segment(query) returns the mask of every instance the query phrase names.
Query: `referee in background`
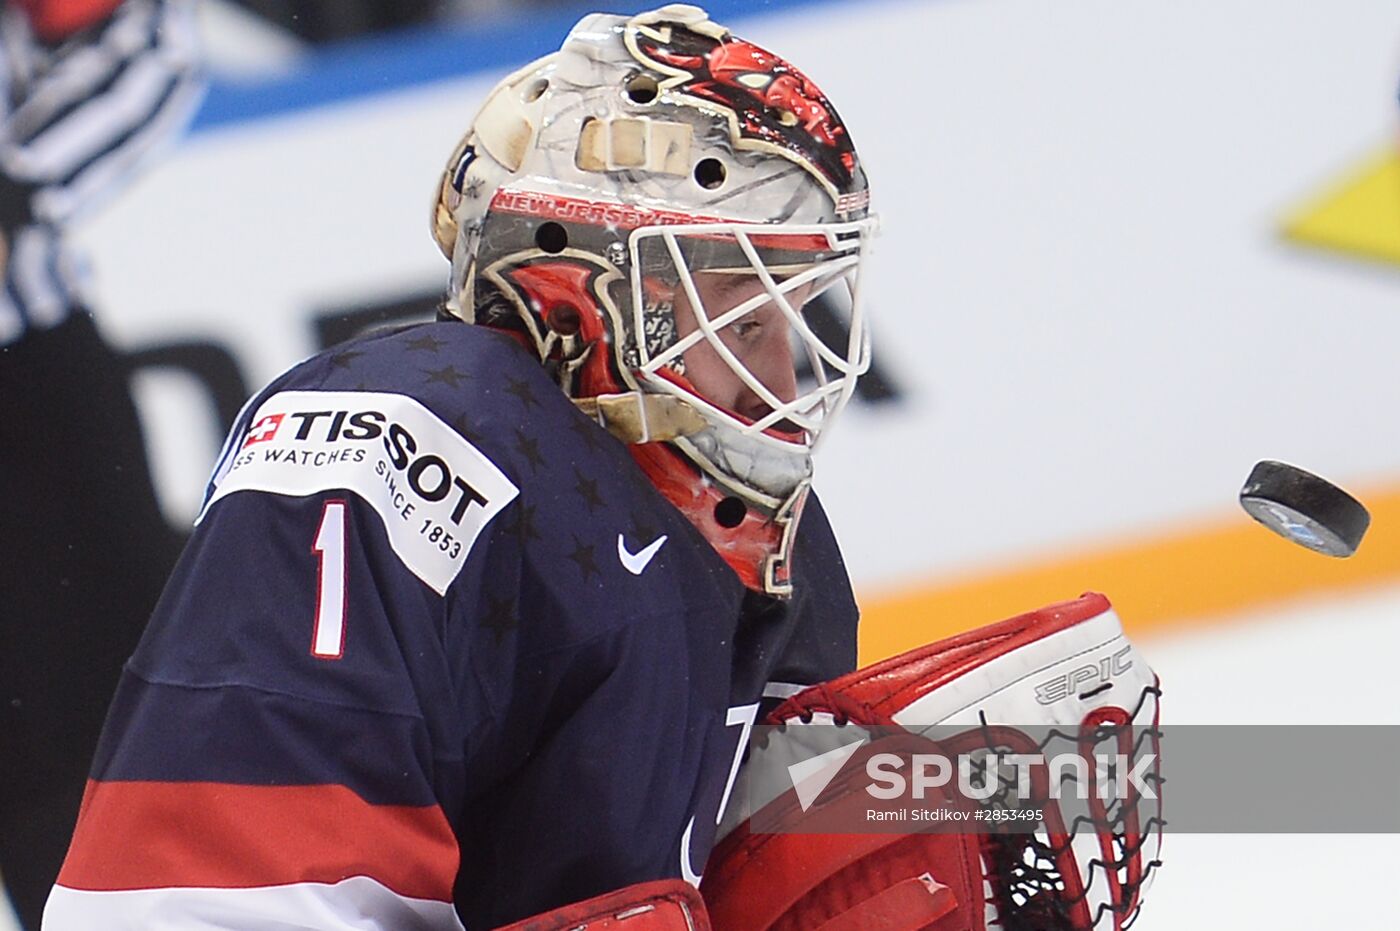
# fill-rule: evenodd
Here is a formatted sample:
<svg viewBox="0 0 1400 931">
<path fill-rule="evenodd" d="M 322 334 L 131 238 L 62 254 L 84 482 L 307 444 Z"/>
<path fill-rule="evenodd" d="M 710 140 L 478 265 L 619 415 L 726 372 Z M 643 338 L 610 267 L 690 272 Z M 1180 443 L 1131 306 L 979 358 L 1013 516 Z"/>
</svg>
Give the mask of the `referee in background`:
<svg viewBox="0 0 1400 931">
<path fill-rule="evenodd" d="M 97 737 L 121 667 L 135 645 L 178 552 L 180 539 L 159 513 L 123 360 L 102 340 L 89 311 L 82 264 L 65 243 L 67 227 L 120 186 L 140 163 L 184 129 L 202 93 L 190 0 L 0 0 L 0 374 L 0 873 L 23 925 L 37 930 L 44 902 L 66 852 Z"/>
</svg>

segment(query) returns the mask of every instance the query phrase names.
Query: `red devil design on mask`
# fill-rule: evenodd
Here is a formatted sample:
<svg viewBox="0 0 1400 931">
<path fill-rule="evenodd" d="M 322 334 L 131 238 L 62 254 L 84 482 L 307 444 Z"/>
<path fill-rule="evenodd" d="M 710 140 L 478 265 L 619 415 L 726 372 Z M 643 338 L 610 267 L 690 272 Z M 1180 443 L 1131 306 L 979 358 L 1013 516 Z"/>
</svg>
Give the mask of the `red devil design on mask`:
<svg viewBox="0 0 1400 931">
<path fill-rule="evenodd" d="M 678 87 L 686 94 L 731 109 L 736 113 L 741 137 L 761 140 L 788 150 L 812 165 L 843 194 L 850 191 L 856 179 L 856 156 L 845 127 L 821 90 L 795 67 L 778 56 L 751 43 L 729 36 L 720 41 L 682 28 L 673 28 L 667 42 L 644 30 L 637 34 L 637 49 L 653 65 L 686 72 L 692 77 Z"/>
</svg>

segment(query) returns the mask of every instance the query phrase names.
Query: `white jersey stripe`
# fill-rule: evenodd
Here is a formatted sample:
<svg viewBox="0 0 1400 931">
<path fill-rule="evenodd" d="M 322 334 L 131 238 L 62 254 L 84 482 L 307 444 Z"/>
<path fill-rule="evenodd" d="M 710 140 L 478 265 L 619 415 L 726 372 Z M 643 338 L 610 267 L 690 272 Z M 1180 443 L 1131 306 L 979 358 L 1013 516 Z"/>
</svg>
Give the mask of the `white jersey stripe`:
<svg viewBox="0 0 1400 931">
<path fill-rule="evenodd" d="M 766 684 L 761 697 L 773 699 L 785 700 L 797 694 L 809 686 L 800 684 L 773 681 Z"/>
<path fill-rule="evenodd" d="M 138 55 L 152 48 L 157 38 L 156 7 L 148 0 L 130 0 L 120 7 L 98 43 L 82 47 L 63 57 L 45 74 L 42 81 L 15 110 L 9 121 L 10 139 L 20 143 L 30 140 L 69 108 L 80 106 L 111 80 L 123 66 Z"/>
<path fill-rule="evenodd" d="M 52 327 L 64 319 L 70 308 L 64 292 L 53 276 L 54 239 L 51 231 L 41 227 L 30 226 L 19 230 L 11 247 L 7 271 L 23 304 L 24 314 L 29 325 L 43 329 Z"/>
<path fill-rule="evenodd" d="M 12 163 L 21 176 L 46 182 L 63 181 L 81 169 L 115 140 L 127 134 L 133 127 L 150 118 L 157 103 L 167 96 L 172 79 L 171 71 L 165 63 L 151 58 L 143 58 L 127 67 L 108 93 L 75 110 L 72 114 L 31 141 L 14 154 Z"/>
<path fill-rule="evenodd" d="M 120 891 L 87 891 L 56 885 L 50 895 L 44 913 L 41 931 L 88 931 L 97 927 L 107 931 L 220 931 L 289 931 L 314 927 L 320 931 L 363 931 L 367 928 L 391 928 L 400 931 L 465 931 L 451 903 L 402 897 L 371 878 L 359 876 L 333 884 L 303 883 L 251 888 L 166 888 Z"/>
<path fill-rule="evenodd" d="M 80 209 L 88 209 L 101 202 L 109 192 L 114 193 L 120 178 L 134 170 L 148 158 L 158 154 L 167 146 L 173 144 L 181 127 L 187 123 L 203 97 L 203 87 L 187 82 L 176 82 L 170 88 L 170 95 L 160 102 L 160 109 L 152 118 L 136 127 L 120 144 L 91 161 L 70 179 L 64 188 L 52 187 L 40 192 L 36 199 L 45 215 L 71 216 Z"/>
<path fill-rule="evenodd" d="M 174 140 L 197 106 L 203 91 L 198 75 L 198 41 L 192 6 L 187 0 L 127 0 L 106 23 L 52 48 L 35 41 L 18 9 L 0 5 L 0 71 L 10 83 L 9 93 L 0 99 L 0 169 L 13 179 L 35 189 L 29 200 L 33 224 L 14 233 L 0 304 L 0 346 L 16 341 L 28 327 L 52 327 L 82 303 L 82 275 L 63 247 L 63 227 L 75 213 L 101 202 L 150 153 Z"/>
</svg>

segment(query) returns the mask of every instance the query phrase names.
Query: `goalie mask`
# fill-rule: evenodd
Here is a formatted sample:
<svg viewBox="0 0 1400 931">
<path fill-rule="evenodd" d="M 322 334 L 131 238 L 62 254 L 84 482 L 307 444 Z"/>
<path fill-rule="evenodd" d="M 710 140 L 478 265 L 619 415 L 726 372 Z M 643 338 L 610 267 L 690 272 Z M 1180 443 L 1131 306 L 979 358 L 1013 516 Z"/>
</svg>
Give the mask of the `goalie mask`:
<svg viewBox="0 0 1400 931">
<path fill-rule="evenodd" d="M 730 34 L 695 6 L 673 5 L 632 17 L 592 14 L 574 28 L 561 50 L 509 76 L 493 91 L 443 173 L 433 218 L 436 239 L 453 264 L 448 312 L 467 321 L 507 329 L 537 354 L 584 411 L 622 440 L 659 490 L 691 520 L 751 588 L 782 596 L 791 593 L 789 551 L 810 481 L 812 454 L 869 364 L 869 340 L 860 314 L 858 275 L 874 225 L 866 181 L 845 128 L 819 89 L 787 62 Z"/>
</svg>

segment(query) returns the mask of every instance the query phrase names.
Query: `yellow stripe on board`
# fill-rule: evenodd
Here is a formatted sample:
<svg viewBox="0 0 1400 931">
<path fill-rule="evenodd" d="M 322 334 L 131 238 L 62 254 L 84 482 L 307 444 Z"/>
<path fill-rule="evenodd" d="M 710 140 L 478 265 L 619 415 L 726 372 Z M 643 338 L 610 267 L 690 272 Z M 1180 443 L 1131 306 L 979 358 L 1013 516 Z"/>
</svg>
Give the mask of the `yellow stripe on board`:
<svg viewBox="0 0 1400 931">
<path fill-rule="evenodd" d="M 1107 594 L 1131 635 L 1204 623 L 1214 616 L 1253 610 L 1298 596 L 1342 590 L 1400 579 L 1400 486 L 1390 486 L 1357 495 L 1372 513 L 1372 524 L 1356 555 L 1346 560 L 1319 555 L 1280 538 L 1251 520 L 1242 510 L 1229 517 L 1150 538 L 1075 553 L 1029 565 L 935 581 L 900 591 L 863 593 L 859 659 L 863 666 L 924 644 L 1093 590 Z"/>
<path fill-rule="evenodd" d="M 1400 146 L 1390 144 L 1357 167 L 1335 187 L 1304 206 L 1285 222 L 1283 234 L 1294 241 L 1400 264 Z"/>
</svg>

